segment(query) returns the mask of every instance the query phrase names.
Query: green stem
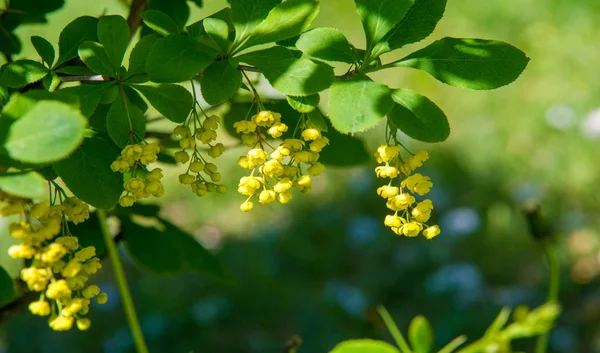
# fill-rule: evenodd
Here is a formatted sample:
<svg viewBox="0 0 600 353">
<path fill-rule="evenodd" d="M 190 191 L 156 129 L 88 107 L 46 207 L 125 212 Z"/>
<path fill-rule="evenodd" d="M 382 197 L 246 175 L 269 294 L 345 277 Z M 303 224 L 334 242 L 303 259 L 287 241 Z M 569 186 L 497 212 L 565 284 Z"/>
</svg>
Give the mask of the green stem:
<svg viewBox="0 0 600 353">
<path fill-rule="evenodd" d="M 390 333 L 396 342 L 399 348 L 402 353 L 411 353 L 411 350 L 407 343 L 402 334 L 391 317 L 386 309 L 382 306 L 378 306 L 377 310 L 379 314 L 383 320 Z"/>
<path fill-rule="evenodd" d="M 547 241 L 543 245 L 544 254 L 548 263 L 549 273 L 548 295 L 547 300 L 549 302 L 554 302 L 558 300 L 559 289 L 560 285 L 560 269 L 555 250 L 552 247 Z M 546 332 L 538 337 L 535 353 L 546 353 L 548 342 L 549 332 Z"/>
<path fill-rule="evenodd" d="M 113 238 L 108 230 L 106 219 L 106 214 L 104 210 L 98 209 L 96 213 L 98 217 L 100 225 L 100 229 L 103 235 L 109 257 L 111 261 L 117 284 L 122 300 L 128 322 L 136 348 L 138 353 L 149 353 L 135 309 L 130 291 L 126 279 L 124 270 Z"/>
</svg>

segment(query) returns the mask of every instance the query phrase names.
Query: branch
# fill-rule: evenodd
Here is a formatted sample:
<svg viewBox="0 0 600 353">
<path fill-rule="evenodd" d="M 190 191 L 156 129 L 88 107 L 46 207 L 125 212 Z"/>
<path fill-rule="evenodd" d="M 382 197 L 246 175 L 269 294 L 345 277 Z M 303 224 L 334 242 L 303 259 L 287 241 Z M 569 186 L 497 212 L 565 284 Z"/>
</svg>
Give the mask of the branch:
<svg viewBox="0 0 600 353">
<path fill-rule="evenodd" d="M 100 75 L 78 76 L 67 75 L 65 76 L 59 76 L 61 82 L 72 82 L 91 81 L 108 81 L 101 75 Z"/>
<path fill-rule="evenodd" d="M 146 9 L 148 4 L 148 0 L 133 0 L 129 10 L 129 14 L 127 20 L 130 30 L 130 37 L 133 37 L 137 30 L 141 24 L 141 15 Z"/>
</svg>

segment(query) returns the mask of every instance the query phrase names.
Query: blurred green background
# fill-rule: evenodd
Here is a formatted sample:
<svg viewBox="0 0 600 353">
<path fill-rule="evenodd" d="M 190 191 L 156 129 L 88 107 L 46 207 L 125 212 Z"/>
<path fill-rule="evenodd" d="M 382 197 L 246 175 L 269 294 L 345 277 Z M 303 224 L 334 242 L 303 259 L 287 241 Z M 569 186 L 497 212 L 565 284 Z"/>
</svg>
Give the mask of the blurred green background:
<svg viewBox="0 0 600 353">
<path fill-rule="evenodd" d="M 519 207 L 528 200 L 539 202 L 557 234 L 562 273 L 561 301 L 564 311 L 550 339 L 550 352 L 600 352 L 600 247 L 598 229 L 600 166 L 597 152 L 600 140 L 600 3 L 596 0 L 449 0 L 445 17 L 430 38 L 383 58 L 390 61 L 444 36 L 502 39 L 526 51 L 532 62 L 517 82 L 492 92 L 468 91 L 440 84 L 426 74 L 408 69 L 390 69 L 373 76 L 393 87 L 410 87 L 433 100 L 447 112 L 453 132 L 444 144 L 420 145 L 403 138 L 412 149 L 426 148 L 432 157 L 422 171 L 435 182 L 431 195 L 442 234 L 434 240 L 399 238 L 383 226 L 385 203 L 374 193 L 378 184 L 371 165 L 352 169 L 329 169 L 326 175 L 316 179 L 311 196 L 296 197 L 289 206 L 272 205 L 244 215 L 237 210 L 242 199 L 233 191 L 241 172 L 233 165 L 243 148 L 231 148 L 219 162 L 231 193 L 199 199 L 175 181 L 178 170 L 171 170 L 162 215 L 191 232 L 218 256 L 236 281 L 233 285 L 225 285 L 191 273 L 165 278 L 142 271 L 123 252 L 134 297 L 151 352 L 283 352 L 286 341 L 296 333 L 303 341 L 300 352 L 326 352 L 341 340 L 367 337 L 389 339 L 384 327 L 374 317 L 371 306 L 383 303 L 403 329 L 414 315 L 425 314 L 435 327 L 437 347 L 462 333 L 478 338 L 502 306 L 524 304 L 536 306 L 544 301 L 547 275 L 540 249 L 530 236 Z M 44 319 L 23 313 L 0 325 L 0 353 L 67 352 L 133 352 L 133 346 L 108 262 L 96 280 L 111 298 L 108 304 L 91 310 L 92 328 L 86 332 L 52 333 Z M 116 0 L 67 0 L 64 9 L 48 15 L 49 24 L 22 26 L 16 31 L 25 44 L 20 56 L 35 57 L 27 38 L 40 34 L 56 44 L 61 28 L 80 15 L 127 14 L 127 6 Z M 321 11 L 314 25 L 340 28 L 355 45 L 362 48 L 363 33 L 351 0 L 321 0 Z M 204 8 L 191 7 L 190 24 L 224 7 L 227 2 L 206 0 Z M 381 126 L 362 135 L 371 151 L 384 140 Z M 514 347 L 531 353 L 531 345 L 525 342 Z M 0 262 L 9 262 L 2 252 Z M 8 239 L 0 238 L 4 249 Z"/>
</svg>

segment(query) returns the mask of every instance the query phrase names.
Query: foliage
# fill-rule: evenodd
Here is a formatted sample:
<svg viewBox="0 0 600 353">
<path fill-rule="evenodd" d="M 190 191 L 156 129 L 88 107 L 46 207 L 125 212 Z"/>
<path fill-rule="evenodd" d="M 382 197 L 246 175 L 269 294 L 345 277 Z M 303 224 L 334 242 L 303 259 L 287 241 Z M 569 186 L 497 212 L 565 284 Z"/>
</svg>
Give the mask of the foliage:
<svg viewBox="0 0 600 353">
<path fill-rule="evenodd" d="M 105 210 L 120 220 L 121 236 L 131 257 L 144 269 L 168 276 L 187 268 L 227 282 L 229 276 L 215 257 L 192 237 L 159 216 L 157 209 L 144 208 L 137 200 L 164 195 L 162 168 L 149 169 L 167 149 L 176 163 L 189 165 L 186 173 L 179 176 L 179 183 L 189 186 L 197 196 L 226 192 L 216 165 L 206 157 L 217 158 L 225 151 L 224 143 L 215 143 L 220 124 L 251 150 L 237 162 L 251 173 L 240 180 L 238 191 L 247 198 L 240 207 L 243 212 L 254 209 L 253 196 L 262 204 L 276 202 L 287 204 L 292 198 L 292 189 L 308 194 L 313 179 L 328 166 L 351 166 L 367 162 L 370 156 L 360 138 L 349 135 L 365 132 L 387 117 L 385 143 L 376 150 L 377 176 L 389 180 L 389 184 L 376 190 L 395 214 L 386 216 L 385 224 L 397 234 L 413 237 L 421 233 L 430 240 L 441 232 L 439 226 L 426 224 L 434 207 L 429 199 L 416 203 L 415 195 L 424 196 L 432 186 L 430 178 L 414 172 L 429 157 L 425 151 L 403 158 L 400 132 L 422 142 L 443 142 L 451 131 L 445 114 L 433 101 L 410 89 L 389 87 L 369 77 L 376 71 L 406 67 L 421 70 L 447 85 L 478 90 L 494 89 L 509 84 L 521 74 L 529 60 L 521 50 L 501 41 L 445 37 L 400 59 L 384 64 L 381 56 L 428 37 L 444 13 L 446 0 L 355 0 L 366 38 L 363 50 L 352 44 L 341 31 L 329 27 L 308 29 L 320 10 L 318 0 L 232 0 L 230 6 L 185 27 L 190 12 L 184 0 L 171 7 L 152 0 L 141 17 L 144 27 L 127 58 L 133 29 L 123 16 L 77 17 L 61 31 L 57 47 L 42 37 L 30 38 L 40 60 L 10 60 L 0 68 L 0 163 L 3 215 L 23 214 L 29 221 L 26 235 L 11 235 L 22 242 L 9 250 L 10 256 L 27 260 L 27 271 L 53 271 L 33 278 L 21 275 L 29 290 L 45 293 L 52 305 L 51 312 L 43 298 L 30 310 L 37 315 L 50 316 L 50 326 L 56 330 L 71 329 L 74 316 L 81 331 L 89 328 L 89 321 L 76 315 L 87 313 L 90 298 L 106 301 L 97 291 L 73 285 L 78 271 L 63 270 L 87 265 L 93 255 L 67 263 L 66 239 L 73 235 L 68 225 L 89 219 L 88 205 L 97 208 L 103 235 L 108 239 L 103 217 Z M 508 347 L 512 338 L 537 336 L 548 331 L 558 311 L 554 306 L 530 313 L 524 320 L 503 328 L 506 322 L 496 323 L 476 347 L 481 350 L 493 343 Z M 43 20 L 45 14 L 62 6 L 57 0 L 38 7 L 27 1 L 13 1 L 1 16 L 3 33 L 13 45 L 0 46 L 7 58 L 19 51 L 20 43 L 12 33 L 19 23 Z M 415 353 L 431 352 L 434 336 L 426 319 L 418 316 L 409 327 L 409 341 Z M 378 341 L 342 342 L 333 352 L 398 352 L 393 346 Z M 177 125 L 171 137 L 152 130 L 147 119 L 150 107 Z M 257 71 L 284 99 L 266 99 L 257 91 L 257 81 L 248 77 Z M 125 302 L 138 350 L 144 351 L 136 332 L 135 313 Z M 320 93 L 329 90 L 327 116 L 319 110 Z M 49 191 L 49 210 L 32 217 L 44 202 L 40 190 Z M 38 17 L 10 16 L 21 5 Z M 50 235 L 40 241 L 36 227 L 54 227 Z M 14 295 L 11 289 L 0 292 L 0 303 L 10 301 Z M 222 116 L 206 114 L 223 103 L 227 108 Z M 214 107 L 202 108 L 197 97 L 197 83 L 205 102 Z M 336 75 L 332 62 L 344 64 L 344 74 Z M 152 226 L 140 225 L 139 215 L 152 219 Z M 269 137 L 283 140 L 276 148 L 266 141 Z M 107 245 L 114 266 L 117 261 L 109 239 Z M 51 284 L 39 285 L 39 277 L 52 277 Z M 68 306 L 80 298 L 84 303 L 76 310 Z M 0 267 L 0 282 L 6 282 L 6 271 Z M 407 353 L 406 343 L 398 345 L 401 352 Z M 48 255 L 53 248 L 61 248 L 58 254 Z M 439 352 L 452 352 L 452 344 Z M 120 290 L 127 293 L 126 286 L 119 282 Z M 98 245 L 85 247 L 97 251 Z"/>
</svg>

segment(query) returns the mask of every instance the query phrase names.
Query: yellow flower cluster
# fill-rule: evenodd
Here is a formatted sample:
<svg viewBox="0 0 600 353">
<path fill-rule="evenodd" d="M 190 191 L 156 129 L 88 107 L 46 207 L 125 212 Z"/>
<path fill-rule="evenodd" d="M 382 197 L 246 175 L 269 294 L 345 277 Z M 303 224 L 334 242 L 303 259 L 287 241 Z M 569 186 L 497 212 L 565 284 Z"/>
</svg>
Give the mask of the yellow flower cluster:
<svg viewBox="0 0 600 353">
<path fill-rule="evenodd" d="M 422 233 L 427 239 L 431 239 L 441 233 L 438 225 L 427 226 L 426 223 L 430 218 L 433 207 L 432 200 L 426 199 L 420 202 L 416 202 L 415 194 L 422 196 L 428 193 L 433 185 L 429 178 L 418 173 L 412 174 L 416 169 L 422 166 L 424 161 L 428 160 L 428 152 L 420 151 L 407 159 L 402 161 L 400 146 L 394 145 L 383 145 L 378 147 L 375 156 L 377 162 L 382 165 L 375 168 L 377 178 L 390 179 L 389 183 L 377 189 L 377 194 L 388 200 L 386 206 L 395 213 L 385 217 L 384 224 L 392 229 L 395 234 L 414 237 Z M 395 179 L 399 180 L 398 186 L 392 186 Z"/>
<path fill-rule="evenodd" d="M 121 151 L 121 155 L 111 164 L 111 168 L 114 172 L 127 173 L 132 175 L 124 183 L 125 195 L 121 196 L 119 203 L 122 207 L 131 207 L 137 200 L 147 198 L 150 196 L 160 197 L 164 194 L 164 190 L 161 180 L 163 176 L 161 168 L 156 168 L 148 171 L 146 166 L 157 161 L 158 155 L 160 148 L 157 143 L 150 143 L 148 144 L 138 144 L 128 145 Z"/>
<path fill-rule="evenodd" d="M 28 260 L 28 267 L 21 270 L 20 277 L 32 291 L 40 292 L 40 298 L 29 305 L 29 309 L 34 315 L 49 316 L 49 326 L 56 331 L 70 330 L 74 324 L 82 331 L 90 327 L 90 320 L 84 317 L 89 311 L 90 300 L 95 297 L 99 304 L 107 303 L 106 293 L 100 293 L 99 286 L 87 284 L 88 276 L 97 272 L 102 266 L 99 259 L 95 256 L 96 250 L 92 246 L 81 248 L 77 238 L 69 234 L 66 217 L 76 224 L 82 222 L 89 217 L 89 206 L 76 198 L 65 198 L 61 204 L 53 205 L 46 201 L 32 204 L 27 200 L 9 197 L 4 194 L 0 196 L 4 204 L 0 212 L 4 216 L 22 214 L 22 221 L 9 224 L 9 235 L 20 241 L 20 244 L 11 246 L 7 251 L 12 258 Z"/>
<path fill-rule="evenodd" d="M 266 140 L 267 134 L 274 138 L 279 138 L 288 130 L 288 126 L 281 122 L 281 114 L 266 110 L 261 110 L 249 120 L 239 121 L 234 124 L 237 133 L 242 133 L 242 143 L 251 148 L 245 156 L 241 156 L 238 160 L 238 166 L 251 170 L 251 175 L 241 178 L 237 191 L 248 198 L 241 204 L 240 209 L 245 212 L 254 209 L 253 197 L 257 195 L 259 204 L 268 204 L 276 201 L 282 204 L 287 204 L 292 198 L 292 187 L 304 193 L 310 192 L 312 181 L 311 177 L 321 174 L 326 167 L 318 162 L 320 153 L 325 146 L 329 144 L 329 140 L 321 134 L 319 130 L 309 125 L 303 114 L 298 126 L 302 128 L 301 139 L 292 138 L 286 139 L 275 148 L 268 144 Z M 271 149 L 270 154 L 266 151 L 265 146 Z M 301 170 L 306 166 L 306 171 Z"/>
<path fill-rule="evenodd" d="M 176 161 L 182 164 L 189 163 L 186 173 L 179 175 L 179 182 L 184 185 L 189 185 L 194 193 L 199 196 L 204 196 L 209 192 L 216 192 L 223 193 L 227 191 L 225 185 L 217 184 L 221 179 L 221 175 L 216 165 L 207 161 L 198 150 L 196 147 L 198 142 L 208 146 L 208 150 L 207 154 L 212 158 L 217 158 L 224 153 L 225 148 L 222 143 L 214 143 L 217 137 L 217 130 L 220 123 L 220 119 L 217 115 L 205 116 L 204 122 L 200 122 L 200 118 L 194 109 L 188 121 L 182 125 L 176 127 L 173 133 L 176 138 L 180 138 L 179 144 L 182 149 L 174 154 Z M 194 126 L 193 131 L 189 126 L 192 122 Z"/>
</svg>

